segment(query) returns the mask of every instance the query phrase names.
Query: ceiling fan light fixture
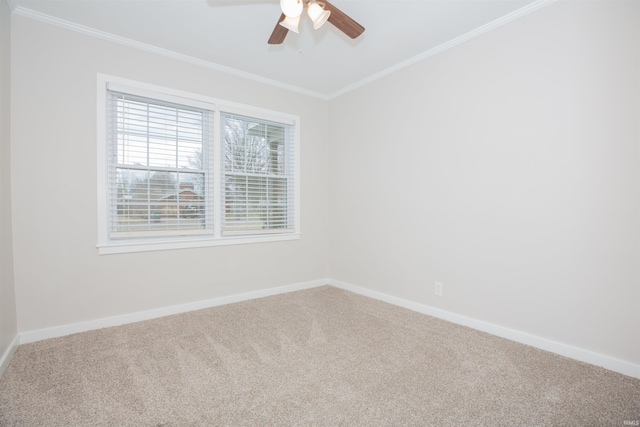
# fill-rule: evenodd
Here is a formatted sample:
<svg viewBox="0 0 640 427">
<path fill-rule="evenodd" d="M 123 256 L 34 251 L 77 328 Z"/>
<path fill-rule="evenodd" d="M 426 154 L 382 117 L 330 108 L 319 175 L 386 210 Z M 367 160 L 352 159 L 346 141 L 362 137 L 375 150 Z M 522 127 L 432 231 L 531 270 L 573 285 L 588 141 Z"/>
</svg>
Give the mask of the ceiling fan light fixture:
<svg viewBox="0 0 640 427">
<path fill-rule="evenodd" d="M 324 4 L 316 2 L 310 2 L 307 8 L 307 12 L 313 23 L 314 30 L 320 28 L 327 20 L 330 16 L 331 12 L 324 9 Z"/>
<path fill-rule="evenodd" d="M 306 8 L 308 14 L 313 23 L 313 28 L 317 29 L 327 21 L 347 36 L 352 39 L 359 37 L 365 30 L 365 28 L 332 4 L 332 0 L 280 0 L 283 13 L 280 16 L 268 40 L 268 44 L 273 45 L 282 44 L 290 28 L 297 33 L 299 20 L 292 20 L 300 16 L 287 16 L 292 12 L 287 8 L 293 5 L 297 7 L 296 12 L 302 7 L 302 12 Z"/>
<path fill-rule="evenodd" d="M 280 0 L 280 5 L 283 13 L 289 18 L 294 18 L 298 17 L 302 14 L 304 7 L 304 0 Z"/>
<path fill-rule="evenodd" d="M 300 19 L 300 15 L 294 18 L 288 17 L 290 16 L 285 16 L 285 20 L 284 18 L 279 24 L 280 25 L 287 29 L 296 33 L 299 33 L 298 27 Z"/>
</svg>

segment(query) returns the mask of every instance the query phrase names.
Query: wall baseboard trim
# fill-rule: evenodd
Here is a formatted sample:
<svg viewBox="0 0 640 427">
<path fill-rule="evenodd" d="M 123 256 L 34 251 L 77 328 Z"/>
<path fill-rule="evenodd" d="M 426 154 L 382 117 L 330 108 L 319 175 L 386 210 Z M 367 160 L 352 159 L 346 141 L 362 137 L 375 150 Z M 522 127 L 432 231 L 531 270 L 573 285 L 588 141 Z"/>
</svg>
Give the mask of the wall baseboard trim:
<svg viewBox="0 0 640 427">
<path fill-rule="evenodd" d="M 567 357 L 576 360 L 594 365 L 635 378 L 640 378 L 640 365 L 577 347 L 569 345 L 498 325 L 464 316 L 454 313 L 368 289 L 355 285 L 332 279 L 327 282 L 332 286 L 418 312 L 468 327 L 497 336 Z"/>
<path fill-rule="evenodd" d="M 259 298 L 322 286 L 329 284 L 329 279 L 320 279 L 311 281 L 265 289 L 216 298 L 138 312 L 71 324 L 23 332 L 20 333 L 20 344 L 24 344 L 78 333 L 137 322 L 192 311 Z"/>
<path fill-rule="evenodd" d="M 14 354 L 17 349 L 19 345 L 20 339 L 20 335 L 17 334 L 9 345 L 9 346 L 4 353 L 0 359 L 0 379 L 8 367 Z"/>
<path fill-rule="evenodd" d="M 18 345 L 67 335 L 121 325 L 233 303 L 328 285 L 438 318 L 527 345 L 633 377 L 640 378 L 640 365 L 584 349 L 487 322 L 468 317 L 348 283 L 329 278 L 316 280 L 205 300 L 94 320 L 19 333 L 0 360 L 0 377 L 8 365 Z"/>
</svg>

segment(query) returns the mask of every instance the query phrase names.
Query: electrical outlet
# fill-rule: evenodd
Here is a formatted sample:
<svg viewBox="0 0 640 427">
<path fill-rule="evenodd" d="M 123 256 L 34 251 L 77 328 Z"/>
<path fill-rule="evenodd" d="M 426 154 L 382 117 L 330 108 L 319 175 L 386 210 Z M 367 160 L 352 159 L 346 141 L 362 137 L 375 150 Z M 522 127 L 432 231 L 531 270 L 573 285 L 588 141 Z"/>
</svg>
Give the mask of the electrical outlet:
<svg viewBox="0 0 640 427">
<path fill-rule="evenodd" d="M 443 284 L 440 282 L 435 282 L 435 288 L 434 292 L 436 296 L 438 296 L 442 297 L 443 295 Z"/>
</svg>

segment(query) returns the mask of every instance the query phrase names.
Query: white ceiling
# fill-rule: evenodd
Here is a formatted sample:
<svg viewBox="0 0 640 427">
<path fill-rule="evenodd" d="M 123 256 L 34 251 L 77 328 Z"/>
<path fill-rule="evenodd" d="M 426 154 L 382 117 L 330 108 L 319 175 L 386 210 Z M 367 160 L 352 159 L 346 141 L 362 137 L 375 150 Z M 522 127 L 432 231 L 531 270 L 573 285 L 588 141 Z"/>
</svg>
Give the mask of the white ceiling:
<svg viewBox="0 0 640 427">
<path fill-rule="evenodd" d="M 279 0 L 8 0 L 15 13 L 172 56 L 229 72 L 238 72 L 246 76 L 323 98 L 330 98 L 444 49 L 541 7 L 554 0 L 331 0 L 333 4 L 366 28 L 362 36 L 353 41 L 329 23 L 314 31 L 307 16 L 300 21 L 300 34 L 289 32 L 283 45 L 268 45 L 267 41 L 280 15 Z"/>
</svg>

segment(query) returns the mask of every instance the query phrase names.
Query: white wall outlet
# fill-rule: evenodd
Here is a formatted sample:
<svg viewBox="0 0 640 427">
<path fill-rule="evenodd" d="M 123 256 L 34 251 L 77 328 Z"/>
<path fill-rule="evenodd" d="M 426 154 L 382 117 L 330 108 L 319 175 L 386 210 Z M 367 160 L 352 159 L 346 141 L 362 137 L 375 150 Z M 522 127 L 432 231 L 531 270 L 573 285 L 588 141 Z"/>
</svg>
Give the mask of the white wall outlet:
<svg viewBox="0 0 640 427">
<path fill-rule="evenodd" d="M 442 297 L 443 295 L 443 284 L 440 282 L 435 282 L 435 288 L 434 292 L 436 296 L 438 296 Z"/>
</svg>

